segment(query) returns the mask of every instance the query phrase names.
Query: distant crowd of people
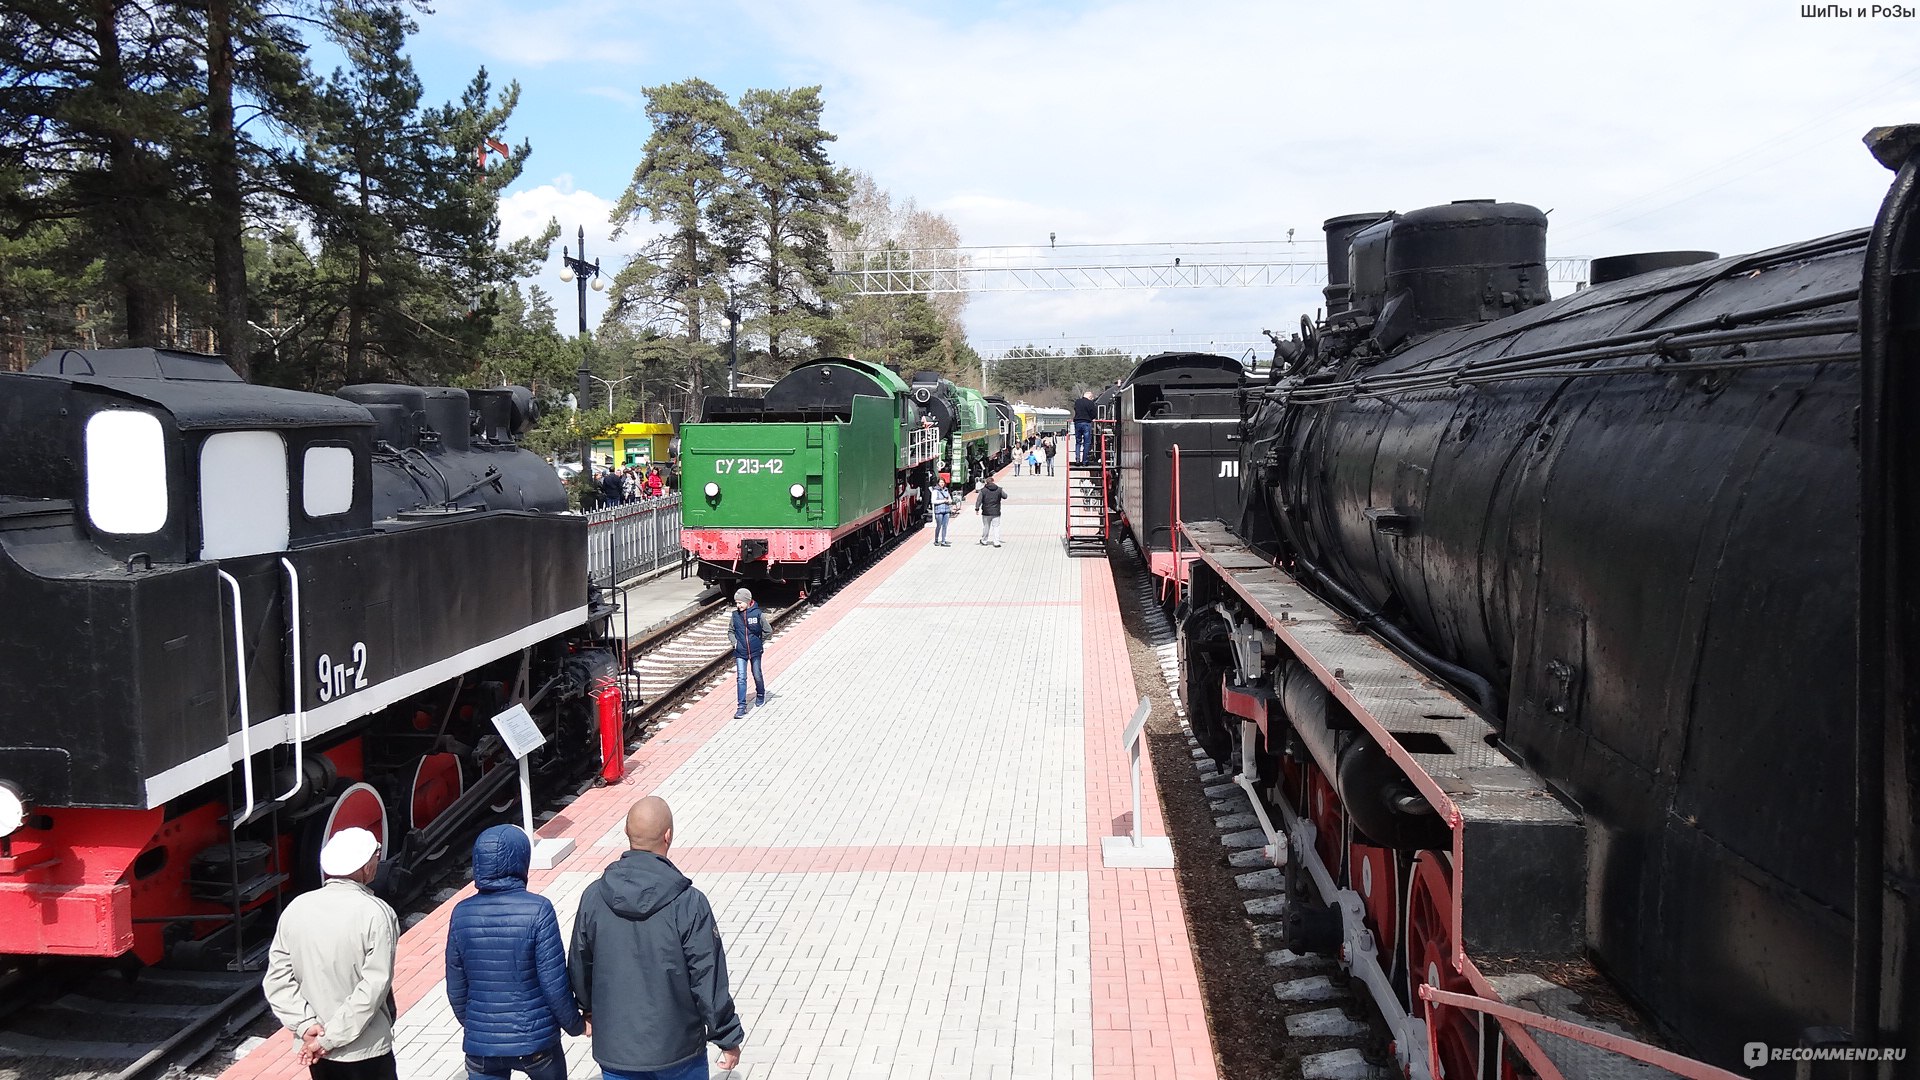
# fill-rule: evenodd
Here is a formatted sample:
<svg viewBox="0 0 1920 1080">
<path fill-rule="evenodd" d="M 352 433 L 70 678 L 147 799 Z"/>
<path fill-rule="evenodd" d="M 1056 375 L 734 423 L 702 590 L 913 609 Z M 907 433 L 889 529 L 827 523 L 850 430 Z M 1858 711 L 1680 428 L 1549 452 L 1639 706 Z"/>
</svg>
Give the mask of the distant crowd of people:
<svg viewBox="0 0 1920 1080">
<path fill-rule="evenodd" d="M 601 506 L 614 506 L 664 497 L 669 487 L 667 478 L 658 465 L 647 465 L 644 470 L 637 464 L 624 469 L 614 468 L 608 470 L 598 478 Z"/>
<path fill-rule="evenodd" d="M 1015 450 L 1013 456 L 1014 476 L 1019 476 L 1024 465 L 1031 475 L 1039 476 L 1043 462 L 1048 476 L 1054 475 L 1054 461 L 1057 451 L 1057 445 L 1052 435 L 1030 434 Z"/>
</svg>

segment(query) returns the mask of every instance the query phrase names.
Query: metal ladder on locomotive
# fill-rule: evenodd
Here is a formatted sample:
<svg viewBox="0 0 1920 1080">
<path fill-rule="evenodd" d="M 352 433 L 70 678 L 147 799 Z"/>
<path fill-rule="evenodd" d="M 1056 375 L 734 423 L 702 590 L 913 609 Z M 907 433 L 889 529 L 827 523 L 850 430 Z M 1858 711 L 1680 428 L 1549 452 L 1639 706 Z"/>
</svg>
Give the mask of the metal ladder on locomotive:
<svg viewBox="0 0 1920 1080">
<path fill-rule="evenodd" d="M 1095 421 L 1093 435 L 1093 455 L 1085 461 L 1077 460 L 1070 443 L 1068 450 L 1065 546 L 1071 557 L 1103 557 L 1114 526 L 1112 499 L 1117 450 L 1112 417 L 1108 416 Z"/>
</svg>

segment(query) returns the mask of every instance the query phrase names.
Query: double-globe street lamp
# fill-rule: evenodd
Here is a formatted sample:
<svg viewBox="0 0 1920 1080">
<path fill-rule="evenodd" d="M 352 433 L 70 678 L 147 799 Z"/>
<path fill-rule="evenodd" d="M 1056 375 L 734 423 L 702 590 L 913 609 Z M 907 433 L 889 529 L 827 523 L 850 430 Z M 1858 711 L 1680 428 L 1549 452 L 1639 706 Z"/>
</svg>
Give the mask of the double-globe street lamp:
<svg viewBox="0 0 1920 1080">
<path fill-rule="evenodd" d="M 576 400 L 582 412 L 590 408 L 591 388 L 585 336 L 587 332 L 586 302 L 589 285 L 597 292 L 605 289 L 598 260 L 587 262 L 585 249 L 584 226 L 580 226 L 577 234 L 579 257 L 575 257 L 563 246 L 563 265 L 559 275 L 562 282 L 578 281 L 578 328 L 580 337 L 581 359 L 577 374 Z M 581 473 L 590 483 L 592 477 L 590 455 L 592 434 L 582 425 L 580 449 Z M 611 391 L 608 404 L 611 410 Z"/>
</svg>

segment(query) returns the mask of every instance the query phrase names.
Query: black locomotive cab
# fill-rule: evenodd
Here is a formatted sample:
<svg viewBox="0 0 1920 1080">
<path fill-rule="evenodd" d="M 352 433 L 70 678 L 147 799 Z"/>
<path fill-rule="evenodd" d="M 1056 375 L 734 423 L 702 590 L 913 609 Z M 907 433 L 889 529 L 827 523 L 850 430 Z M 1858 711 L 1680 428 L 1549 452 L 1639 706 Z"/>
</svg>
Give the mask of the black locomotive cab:
<svg viewBox="0 0 1920 1080">
<path fill-rule="evenodd" d="M 262 555 L 366 532 L 371 528 L 370 421 L 365 410 L 337 398 L 245 384 L 219 358 L 154 349 L 55 352 L 29 369 L 50 379 L 19 379 L 6 404 L 5 460 L 21 462 L 38 447 L 44 468 L 22 468 L 10 479 L 8 495 L 68 503 L 99 556 L 114 563 L 178 564 Z"/>
<path fill-rule="evenodd" d="M 1172 536 L 1175 446 L 1179 455 L 1179 515 L 1184 521 L 1233 520 L 1238 516 L 1239 452 L 1234 436 L 1240 421 L 1238 394 L 1246 371 L 1236 359 L 1208 354 L 1172 353 L 1141 360 L 1120 388 L 1114 406 L 1118 445 L 1120 503 L 1125 524 L 1157 576 L 1173 575 Z"/>
</svg>

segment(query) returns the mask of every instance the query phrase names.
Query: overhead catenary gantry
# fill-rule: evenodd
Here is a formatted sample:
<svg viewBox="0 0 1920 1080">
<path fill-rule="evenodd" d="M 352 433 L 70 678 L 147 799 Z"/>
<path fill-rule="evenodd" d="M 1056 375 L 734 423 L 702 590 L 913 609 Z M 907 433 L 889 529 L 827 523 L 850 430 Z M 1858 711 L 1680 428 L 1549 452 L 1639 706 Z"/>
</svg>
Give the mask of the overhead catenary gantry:
<svg viewBox="0 0 1920 1080">
<path fill-rule="evenodd" d="M 1029 245 L 892 249 L 834 252 L 835 272 L 856 295 L 882 295 L 1152 289 L 1318 286 L 1326 284 L 1324 256 L 1319 243 L 1275 241 Z M 1585 285 L 1588 273 L 1588 259 L 1565 257 L 1546 260 L 1550 282 L 1565 285 Z"/>
</svg>

